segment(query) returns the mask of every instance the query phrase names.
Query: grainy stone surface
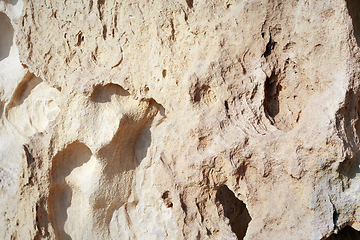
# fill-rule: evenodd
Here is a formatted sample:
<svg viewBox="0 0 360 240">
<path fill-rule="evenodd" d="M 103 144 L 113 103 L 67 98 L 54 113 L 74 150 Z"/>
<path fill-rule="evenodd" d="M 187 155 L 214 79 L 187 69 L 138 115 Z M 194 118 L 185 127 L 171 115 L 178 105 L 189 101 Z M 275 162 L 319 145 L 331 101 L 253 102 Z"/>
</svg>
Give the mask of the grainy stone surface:
<svg viewBox="0 0 360 240">
<path fill-rule="evenodd" d="M 360 227 L 360 109 L 360 3 L 356 0 L 290 1 L 270 0 L 173 0 L 169 1 L 63 0 L 1 0 L 0 5 L 0 239 L 278 239 L 358 239 Z"/>
</svg>

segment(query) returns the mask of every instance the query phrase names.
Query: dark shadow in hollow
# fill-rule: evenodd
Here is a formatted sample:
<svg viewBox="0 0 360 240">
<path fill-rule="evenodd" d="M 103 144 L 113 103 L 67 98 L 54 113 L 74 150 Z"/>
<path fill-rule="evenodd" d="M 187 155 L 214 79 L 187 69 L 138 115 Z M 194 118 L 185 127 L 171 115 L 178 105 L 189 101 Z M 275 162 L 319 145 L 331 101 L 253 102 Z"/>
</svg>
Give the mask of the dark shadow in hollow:
<svg viewBox="0 0 360 240">
<path fill-rule="evenodd" d="M 143 101 L 141 108 L 139 104 L 137 111 L 139 115 L 135 116 L 130 112 L 123 115 L 120 121 L 119 127 L 112 140 L 98 152 L 98 156 L 104 167 L 104 176 L 103 180 L 109 182 L 113 182 L 115 178 L 118 184 L 112 190 L 117 193 L 110 197 L 104 194 L 97 200 L 98 204 L 94 208 L 101 209 L 107 209 L 104 213 L 104 220 L 108 225 L 115 209 L 119 209 L 123 205 L 125 200 L 129 197 L 131 191 L 129 191 L 130 187 L 133 183 L 133 175 L 132 171 L 136 169 L 146 155 L 151 143 L 151 133 L 149 128 L 154 117 L 161 110 L 162 106 L 152 99 Z M 122 192 L 120 196 L 118 192 Z"/>
<path fill-rule="evenodd" d="M 267 116 L 272 123 L 274 124 L 274 119 L 279 112 L 279 101 L 278 96 L 279 98 L 279 93 L 281 90 L 281 86 L 279 83 L 278 76 L 274 73 L 272 73 L 271 77 L 266 79 L 265 86 L 265 95 L 264 106 Z"/>
<path fill-rule="evenodd" d="M 12 26 L 11 21 L 5 13 L 0 12 L 0 57 L 0 61 L 8 57 L 9 56 L 11 47 L 13 43 L 13 40 L 14 30 Z"/>
<path fill-rule="evenodd" d="M 150 127 L 153 119 L 157 113 L 162 111 L 163 107 L 154 100 L 150 99 L 145 101 L 148 103 L 145 110 L 139 108 L 138 111 L 143 113 L 138 116 L 133 116 L 132 114 L 124 113 L 120 122 L 118 129 L 110 143 L 99 150 L 98 154 L 101 159 L 106 160 L 105 171 L 109 176 L 127 171 L 133 170 L 138 166 L 143 158 L 145 158 L 147 150 L 151 143 L 151 136 Z M 137 161 L 134 160 L 138 157 Z"/>
<path fill-rule="evenodd" d="M 223 215 L 228 218 L 233 232 L 235 233 L 238 239 L 242 239 L 245 237 L 246 231 L 251 220 L 251 218 L 245 204 L 242 201 L 235 197 L 235 194 L 225 185 L 223 185 L 218 188 L 216 195 L 216 201 L 222 205 L 223 211 Z"/>
<path fill-rule="evenodd" d="M 354 35 L 356 39 L 358 45 L 360 48 L 360 1 L 358 0 L 347 0 L 347 6 L 349 13 L 350 17 L 351 15 L 354 31 Z"/>
<path fill-rule="evenodd" d="M 360 238 L 360 232 L 356 230 L 349 226 L 346 226 L 340 231 L 336 234 L 335 233 L 333 234 L 325 240 L 359 240 Z"/>
<path fill-rule="evenodd" d="M 70 187 L 66 184 L 56 184 L 51 188 L 48 200 L 49 208 L 49 215 L 50 221 L 55 231 L 55 235 L 57 239 L 71 240 L 71 238 L 65 231 L 64 226 L 65 228 L 65 223 L 68 217 L 67 213 L 67 209 L 70 207 L 71 203 L 72 195 L 72 191 Z"/>
<path fill-rule="evenodd" d="M 346 158 L 339 166 L 338 171 L 341 175 L 346 177 L 346 179 L 353 179 L 357 176 L 356 175 L 360 173 L 359 162 L 359 153 L 357 153 L 354 158 L 350 159 Z"/>
<path fill-rule="evenodd" d="M 145 126 L 150 119 L 144 118 L 136 120 L 129 116 L 124 115 L 121 121 L 118 130 L 114 136 L 111 142 L 100 150 L 98 154 L 100 158 L 106 161 L 104 173 L 105 171 L 108 177 L 131 170 L 134 170 L 139 164 L 135 159 L 135 149 L 137 141 Z M 144 140 L 147 142 L 151 140 L 151 135 L 148 135 L 149 139 Z"/>
<path fill-rule="evenodd" d="M 115 95 L 124 96 L 128 96 L 131 94 L 119 85 L 111 83 L 110 83 L 105 85 L 101 85 L 95 86 L 95 87 L 91 95 L 91 99 L 92 101 L 100 103 L 111 102 L 111 96 Z"/>
<path fill-rule="evenodd" d="M 193 0 L 186 0 L 186 2 L 189 8 L 193 8 Z"/>
<path fill-rule="evenodd" d="M 47 208 L 47 199 L 43 197 L 40 197 L 40 198 L 36 204 L 36 221 L 37 233 L 34 238 L 34 240 L 42 240 L 50 237 L 50 234 L 48 230 L 48 222 L 49 220 Z"/>
<path fill-rule="evenodd" d="M 52 165 L 50 179 L 51 182 L 49 195 L 48 199 L 49 213 L 49 219 L 54 229 L 55 233 L 56 239 L 61 239 L 70 240 L 71 238 L 65 231 L 64 227 L 67 219 L 67 209 L 70 207 L 72 198 L 72 191 L 70 187 L 66 182 L 65 179 L 76 168 L 81 166 L 85 163 L 89 161 L 92 154 L 89 148 L 85 144 L 78 142 L 74 142 L 66 147 L 66 148 L 57 154 L 55 156 L 52 160 Z"/>
<path fill-rule="evenodd" d="M 150 148 L 152 138 L 151 137 L 150 127 L 146 127 L 141 133 L 136 142 L 135 147 L 135 154 L 137 163 L 140 164 L 142 160 L 146 157 L 149 146 Z"/>
<path fill-rule="evenodd" d="M 16 5 L 18 1 L 19 0 L 5 0 L 5 2 L 11 4 L 12 5 Z"/>
<path fill-rule="evenodd" d="M 340 164 L 337 170 L 345 179 L 354 179 L 360 172 L 359 163 L 360 165 L 360 152 L 358 146 L 360 142 L 360 103 L 356 95 L 353 91 L 349 91 L 346 96 L 344 107 L 338 112 L 336 124 L 338 132 L 342 132 L 341 126 L 344 125 L 343 127 L 345 130 L 345 135 L 343 143 L 346 148 L 351 148 L 354 152 L 354 156 L 351 158 L 347 158 L 342 162 Z M 353 123 L 356 119 L 355 130 Z"/>
<path fill-rule="evenodd" d="M 18 85 L 14 93 L 8 106 L 7 105 L 7 110 L 11 109 L 10 108 L 18 106 L 22 104 L 29 96 L 35 87 L 36 88 L 42 81 L 42 79 L 37 77 L 31 73 L 29 71 L 23 78 L 21 82 Z"/>
</svg>

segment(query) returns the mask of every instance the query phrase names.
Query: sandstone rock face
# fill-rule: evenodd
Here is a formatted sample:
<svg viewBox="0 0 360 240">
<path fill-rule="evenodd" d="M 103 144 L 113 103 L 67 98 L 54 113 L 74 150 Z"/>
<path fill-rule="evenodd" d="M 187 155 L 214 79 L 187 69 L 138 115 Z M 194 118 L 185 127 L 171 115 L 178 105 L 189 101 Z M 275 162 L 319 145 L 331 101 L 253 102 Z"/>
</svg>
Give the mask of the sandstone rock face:
<svg viewBox="0 0 360 240">
<path fill-rule="evenodd" d="M 139 0 L 126 1 L 108 0 L 71 1 L 51 0 L 1 0 L 0 5 L 0 239 L 275 239 L 359 239 L 360 221 L 360 2 L 356 0 L 297 1 L 263 0 L 181 0 L 161 1 Z"/>
</svg>

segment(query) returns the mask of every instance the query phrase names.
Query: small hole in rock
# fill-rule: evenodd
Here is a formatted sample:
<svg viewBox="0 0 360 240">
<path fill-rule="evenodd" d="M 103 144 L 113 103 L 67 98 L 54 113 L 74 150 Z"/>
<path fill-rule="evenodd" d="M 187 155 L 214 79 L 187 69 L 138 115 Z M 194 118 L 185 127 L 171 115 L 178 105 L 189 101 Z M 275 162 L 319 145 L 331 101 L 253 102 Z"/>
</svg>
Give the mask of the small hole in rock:
<svg viewBox="0 0 360 240">
<path fill-rule="evenodd" d="M 107 27 L 105 24 L 103 27 L 103 39 L 106 40 L 107 34 Z"/>
<path fill-rule="evenodd" d="M 163 79 L 164 78 L 165 78 L 167 74 L 167 72 L 165 68 L 162 72 Z"/>
<path fill-rule="evenodd" d="M 162 196 L 163 200 L 164 199 L 168 198 L 169 192 L 170 191 L 165 191 Z"/>
<path fill-rule="evenodd" d="M 274 49 L 276 45 L 276 42 L 273 41 L 271 37 L 270 38 L 268 44 L 266 46 L 266 50 L 263 55 L 264 55 L 265 59 L 266 58 L 269 56 L 270 56 Z"/>
<path fill-rule="evenodd" d="M 75 46 L 80 46 L 83 40 L 84 40 L 84 35 L 83 37 L 81 30 L 77 35 L 77 44 L 76 42 Z"/>
<path fill-rule="evenodd" d="M 270 77 L 266 79 L 265 86 L 265 98 L 264 105 L 266 112 L 270 118 L 270 119 L 274 124 L 274 120 L 275 116 L 279 113 L 279 98 L 278 100 L 280 89 L 281 91 L 281 85 L 279 84 L 278 77 L 274 72 Z"/>
<path fill-rule="evenodd" d="M 163 201 L 167 208 L 172 208 L 173 206 L 173 204 L 170 197 L 169 196 L 169 191 L 165 191 L 162 196 Z"/>
<path fill-rule="evenodd" d="M 193 7 L 193 0 L 186 0 L 188 7 L 191 8 Z"/>
<path fill-rule="evenodd" d="M 225 185 L 223 185 L 218 188 L 216 195 L 216 201 L 219 207 L 219 212 L 229 219 L 229 222 L 233 232 L 235 233 L 238 239 L 242 239 L 245 237 L 246 231 L 251 220 L 251 218 L 245 204 L 235 196 L 235 194 Z M 220 204 L 222 207 L 221 209 Z"/>
<path fill-rule="evenodd" d="M 228 101 L 224 101 L 226 102 L 224 103 L 226 111 L 228 111 L 229 110 Z"/>
</svg>

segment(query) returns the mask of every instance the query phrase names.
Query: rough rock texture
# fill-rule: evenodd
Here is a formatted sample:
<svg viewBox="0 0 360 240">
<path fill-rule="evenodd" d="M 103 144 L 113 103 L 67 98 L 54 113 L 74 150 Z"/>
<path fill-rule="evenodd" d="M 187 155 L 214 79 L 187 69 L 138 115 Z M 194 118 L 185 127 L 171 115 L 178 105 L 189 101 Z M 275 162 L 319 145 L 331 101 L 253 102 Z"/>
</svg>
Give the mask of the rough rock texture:
<svg viewBox="0 0 360 240">
<path fill-rule="evenodd" d="M 164 1 L 142 0 L 121 1 L 111 0 L 1 0 L 0 5 L 0 239 L 282 239 L 359 239 L 360 219 L 360 2 L 356 0 L 223 0 L 178 0 Z"/>
</svg>

